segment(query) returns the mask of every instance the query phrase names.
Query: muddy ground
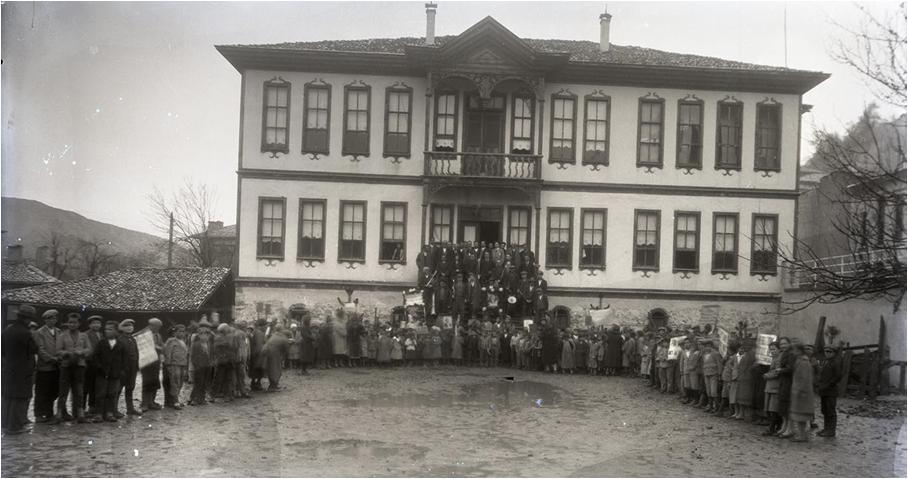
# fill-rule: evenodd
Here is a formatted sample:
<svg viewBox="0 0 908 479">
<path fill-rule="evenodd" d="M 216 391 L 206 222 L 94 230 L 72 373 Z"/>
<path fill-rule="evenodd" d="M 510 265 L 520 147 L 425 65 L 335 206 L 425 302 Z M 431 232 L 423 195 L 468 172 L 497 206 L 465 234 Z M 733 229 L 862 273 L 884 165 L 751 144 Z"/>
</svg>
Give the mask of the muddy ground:
<svg viewBox="0 0 908 479">
<path fill-rule="evenodd" d="M 316 371 L 306 377 L 285 373 L 285 391 L 255 394 L 254 398 L 185 409 L 154 411 L 116 423 L 36 425 L 32 433 L 2 438 L 2 476 L 560 476 L 905 476 L 905 418 L 881 419 L 840 414 L 839 437 L 832 439 L 814 437 L 806 444 L 759 436 L 763 428 L 710 416 L 680 404 L 675 397 L 655 394 L 638 379 L 556 375 L 500 369 L 441 368 L 355 369 Z M 849 400 L 841 400 L 840 409 L 848 406 Z"/>
</svg>

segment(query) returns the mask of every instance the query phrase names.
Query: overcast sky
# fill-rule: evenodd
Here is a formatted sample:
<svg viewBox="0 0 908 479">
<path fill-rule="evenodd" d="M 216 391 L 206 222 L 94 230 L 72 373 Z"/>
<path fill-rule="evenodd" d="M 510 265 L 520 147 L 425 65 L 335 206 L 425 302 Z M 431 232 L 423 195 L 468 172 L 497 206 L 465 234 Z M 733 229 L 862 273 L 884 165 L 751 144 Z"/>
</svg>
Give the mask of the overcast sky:
<svg viewBox="0 0 908 479">
<path fill-rule="evenodd" d="M 215 44 L 244 44 L 425 35 L 424 1 L 391 3 L 386 2 L 91 3 L 6 2 L 2 8 L 2 194 L 38 200 L 94 219 L 154 234 L 148 219 L 148 195 L 156 185 L 167 192 L 178 187 L 184 177 L 206 182 L 217 189 L 216 219 L 235 223 L 240 76 L 214 48 Z M 854 72 L 830 60 L 827 47 L 844 35 L 833 22 L 856 27 L 859 12 L 853 3 L 810 2 L 632 3 L 608 2 L 612 42 L 763 64 L 785 66 L 784 17 L 787 8 L 788 67 L 829 72 L 833 77 L 807 94 L 804 101 L 814 105 L 813 112 L 803 117 L 802 162 L 812 153 L 808 140 L 816 127 L 840 129 L 874 99 Z M 438 1 L 437 35 L 458 34 L 489 14 L 520 37 L 598 40 L 603 2 L 478 3 Z M 892 10 L 894 4 L 878 3 L 868 6 L 876 12 Z"/>
</svg>

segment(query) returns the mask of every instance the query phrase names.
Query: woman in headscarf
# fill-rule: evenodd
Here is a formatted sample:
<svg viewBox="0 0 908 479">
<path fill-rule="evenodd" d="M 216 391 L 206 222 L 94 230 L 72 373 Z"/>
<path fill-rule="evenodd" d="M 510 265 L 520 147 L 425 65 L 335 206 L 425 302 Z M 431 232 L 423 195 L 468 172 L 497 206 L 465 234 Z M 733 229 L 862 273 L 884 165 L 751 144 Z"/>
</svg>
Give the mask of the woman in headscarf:
<svg viewBox="0 0 908 479">
<path fill-rule="evenodd" d="M 562 332 L 562 344 L 561 361 L 560 361 L 562 373 L 568 373 L 573 374 L 574 364 L 574 354 L 575 344 L 573 339 L 568 332 Z"/>
<path fill-rule="evenodd" d="M 791 401 L 792 376 L 794 369 L 796 359 L 791 350 L 791 340 L 785 336 L 778 339 L 779 349 L 779 366 L 775 369 L 778 379 L 778 414 L 782 419 L 782 425 L 777 435 L 780 437 L 787 438 L 793 436 L 789 414 L 789 410 Z"/>
</svg>

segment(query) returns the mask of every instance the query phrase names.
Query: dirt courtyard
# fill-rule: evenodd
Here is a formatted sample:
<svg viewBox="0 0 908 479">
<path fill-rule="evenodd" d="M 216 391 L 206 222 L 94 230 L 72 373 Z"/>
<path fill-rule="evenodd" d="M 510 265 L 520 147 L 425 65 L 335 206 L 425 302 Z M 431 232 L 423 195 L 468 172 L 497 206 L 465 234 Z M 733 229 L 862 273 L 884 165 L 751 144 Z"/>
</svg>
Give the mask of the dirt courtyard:
<svg viewBox="0 0 908 479">
<path fill-rule="evenodd" d="M 254 398 L 185 409 L 154 411 L 116 423 L 36 425 L 32 433 L 2 438 L 2 476 L 236 476 L 745 476 L 905 476 L 905 418 L 879 419 L 840 414 L 837 439 L 813 438 L 805 444 L 760 436 L 761 427 L 711 416 L 680 404 L 676 397 L 656 394 L 638 379 L 556 375 L 506 369 L 438 367 L 422 368 L 317 370 L 305 377 L 286 372 L 281 393 L 256 393 Z"/>
</svg>

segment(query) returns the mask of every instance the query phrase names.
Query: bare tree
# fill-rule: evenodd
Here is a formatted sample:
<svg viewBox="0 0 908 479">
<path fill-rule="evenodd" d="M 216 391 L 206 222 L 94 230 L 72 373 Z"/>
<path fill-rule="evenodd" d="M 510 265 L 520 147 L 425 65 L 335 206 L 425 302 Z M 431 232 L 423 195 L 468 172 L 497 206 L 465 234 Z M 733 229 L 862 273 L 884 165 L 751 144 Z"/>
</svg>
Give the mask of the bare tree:
<svg viewBox="0 0 908 479">
<path fill-rule="evenodd" d="M 66 274 L 71 273 L 76 262 L 77 252 L 76 241 L 72 238 L 55 231 L 51 231 L 44 239 L 42 246 L 47 246 L 47 259 L 46 272 L 51 275 L 59 279 L 66 279 Z"/>
<path fill-rule="evenodd" d="M 203 183 L 196 183 L 187 178 L 179 189 L 168 196 L 156 188 L 149 198 L 151 205 L 151 221 L 155 228 L 165 235 L 169 235 L 171 214 L 173 219 L 174 240 L 176 244 L 181 245 L 187 250 L 194 264 L 201 267 L 210 267 L 214 261 L 214 253 L 208 233 L 209 221 L 212 217 L 212 211 L 216 196 L 214 191 Z"/>
<path fill-rule="evenodd" d="M 114 269 L 116 265 L 115 261 L 119 254 L 112 250 L 110 241 L 79 239 L 78 244 L 77 253 L 79 262 L 82 268 L 82 274 L 89 277 L 108 272 Z"/>
<path fill-rule="evenodd" d="M 784 304 L 786 312 L 799 311 L 815 303 L 838 303 L 854 299 L 875 300 L 882 299 L 892 303 L 894 313 L 901 307 L 906 293 L 905 234 L 906 154 L 906 118 L 904 114 L 892 119 L 883 119 L 874 104 L 867 107 L 859 119 L 848 127 L 843 135 L 827 131 L 818 131 L 813 140 L 816 151 L 809 165 L 828 175 L 824 181 L 831 181 L 831 187 L 821 191 L 823 198 L 832 208 L 828 220 L 838 238 L 839 249 L 848 253 L 833 258 L 821 257 L 807 242 L 795 237 L 793 251 L 780 250 L 781 261 L 798 279 L 811 285 L 811 292 L 804 299 Z M 880 18 L 873 16 L 865 6 L 857 6 L 860 12 L 860 26 L 856 30 L 839 25 L 848 35 L 848 40 L 837 42 L 830 53 L 833 59 L 851 67 L 863 78 L 879 101 L 903 110 L 906 106 L 906 58 L 905 3 L 900 3 L 895 10 Z"/>
</svg>

